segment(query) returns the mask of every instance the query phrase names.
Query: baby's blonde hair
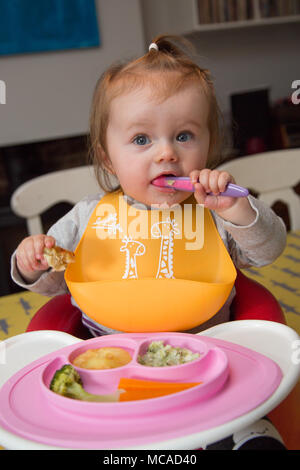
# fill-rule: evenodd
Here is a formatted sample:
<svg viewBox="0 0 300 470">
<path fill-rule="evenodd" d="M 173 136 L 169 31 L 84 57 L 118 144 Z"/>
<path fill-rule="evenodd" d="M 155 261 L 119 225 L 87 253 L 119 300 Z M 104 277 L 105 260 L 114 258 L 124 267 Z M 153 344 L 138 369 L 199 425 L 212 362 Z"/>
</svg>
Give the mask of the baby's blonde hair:
<svg viewBox="0 0 300 470">
<path fill-rule="evenodd" d="M 204 91 L 209 103 L 208 125 L 210 136 L 210 141 L 208 157 L 208 166 L 213 166 L 220 155 L 221 148 L 220 113 L 211 77 L 209 71 L 198 66 L 183 49 L 184 45 L 191 46 L 189 42 L 177 36 L 160 35 L 153 40 L 153 44 L 157 44 L 157 48 L 152 47 L 146 54 L 139 58 L 125 63 L 119 63 L 111 65 L 97 82 L 93 97 L 90 116 L 89 149 L 90 162 L 94 165 L 95 173 L 100 187 L 106 192 L 110 192 L 117 188 L 112 186 L 110 174 L 102 157 L 101 148 L 107 155 L 106 133 L 109 119 L 110 103 L 116 97 L 124 93 L 143 86 L 153 79 L 153 73 L 161 73 L 160 79 L 155 81 L 153 91 L 156 99 L 164 100 L 191 82 L 198 82 L 200 87 Z M 182 49 L 176 44 L 182 44 Z"/>
</svg>

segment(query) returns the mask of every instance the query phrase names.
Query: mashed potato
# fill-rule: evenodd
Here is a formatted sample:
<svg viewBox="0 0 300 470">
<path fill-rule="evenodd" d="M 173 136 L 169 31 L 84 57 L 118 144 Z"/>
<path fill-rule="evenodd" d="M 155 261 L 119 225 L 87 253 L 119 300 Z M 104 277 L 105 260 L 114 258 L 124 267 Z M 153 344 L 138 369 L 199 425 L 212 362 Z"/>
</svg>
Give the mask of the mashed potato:
<svg viewBox="0 0 300 470">
<path fill-rule="evenodd" d="M 108 369 L 115 368 L 123 366 L 127 364 L 132 360 L 131 356 L 128 351 L 124 349 L 115 347 L 105 347 L 97 349 L 90 349 L 79 355 L 72 361 L 74 365 L 81 368 L 90 369 Z"/>
<path fill-rule="evenodd" d="M 199 353 L 194 353 L 188 349 L 176 347 L 172 347 L 171 345 L 164 345 L 162 341 L 154 341 L 149 345 L 146 353 L 142 356 L 138 356 L 138 362 L 143 365 L 148 366 L 157 367 L 170 366 L 184 364 L 193 360 L 197 359 L 200 355 Z"/>
</svg>

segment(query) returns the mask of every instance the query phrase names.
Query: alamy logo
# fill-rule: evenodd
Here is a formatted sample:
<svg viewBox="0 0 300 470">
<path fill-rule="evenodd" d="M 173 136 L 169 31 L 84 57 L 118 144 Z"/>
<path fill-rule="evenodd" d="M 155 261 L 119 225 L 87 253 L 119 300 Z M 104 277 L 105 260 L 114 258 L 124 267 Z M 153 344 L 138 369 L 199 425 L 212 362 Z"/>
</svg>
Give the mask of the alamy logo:
<svg viewBox="0 0 300 470">
<path fill-rule="evenodd" d="M 0 80 L 0 104 L 6 104 L 6 83 L 2 80 Z"/>
<path fill-rule="evenodd" d="M 6 364 L 6 344 L 5 342 L 0 340 L 0 365 L 2 365 Z"/>
<path fill-rule="evenodd" d="M 292 83 L 291 87 L 294 89 L 296 89 L 292 94 L 291 99 L 293 104 L 298 105 L 300 102 L 300 80 L 294 80 Z"/>
<path fill-rule="evenodd" d="M 292 342 L 291 346 L 294 351 L 292 352 L 291 359 L 293 364 L 295 365 L 299 365 L 300 363 L 300 340 L 296 340 Z"/>
<path fill-rule="evenodd" d="M 169 239 L 170 236 L 175 239 L 186 238 L 185 248 L 188 250 L 198 250 L 203 247 L 204 239 L 204 207 L 198 204 L 193 211 L 193 204 L 175 205 L 167 208 L 163 205 L 159 206 L 163 211 L 165 221 L 161 224 L 160 217 L 160 212 L 157 205 L 153 205 L 153 210 L 150 211 L 150 221 L 148 220 L 148 210 L 140 210 L 140 205 L 131 205 L 127 214 L 127 205 L 123 197 L 119 196 L 119 213 L 117 214 L 114 205 L 107 203 L 101 204 L 97 210 L 97 220 L 92 224 L 99 239 L 123 239 L 127 237 L 131 240 L 144 239 L 144 240 L 156 238 Z M 176 218 L 176 227 L 172 220 Z M 138 252 L 141 253 L 141 247 Z"/>
</svg>

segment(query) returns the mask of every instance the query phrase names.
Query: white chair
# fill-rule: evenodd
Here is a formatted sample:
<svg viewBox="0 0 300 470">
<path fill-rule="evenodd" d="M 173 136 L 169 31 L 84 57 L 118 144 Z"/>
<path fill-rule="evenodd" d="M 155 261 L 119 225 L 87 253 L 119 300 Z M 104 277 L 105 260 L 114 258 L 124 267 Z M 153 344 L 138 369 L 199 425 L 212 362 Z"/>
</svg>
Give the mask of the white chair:
<svg viewBox="0 0 300 470">
<path fill-rule="evenodd" d="M 14 192 L 11 198 L 11 208 L 15 214 L 26 219 L 27 227 L 29 235 L 43 233 L 43 229 L 41 219 L 41 214 L 52 206 L 61 202 L 66 202 L 74 204 L 90 194 L 103 193 L 96 180 L 92 166 L 82 166 L 79 167 L 48 173 L 32 179 L 19 186 Z"/>
<path fill-rule="evenodd" d="M 252 155 L 234 159 L 218 166 L 217 169 L 221 169 L 232 174 L 238 184 L 259 193 L 257 197 L 271 206 L 277 201 L 282 201 L 287 205 L 289 213 L 290 225 L 291 230 L 300 230 L 300 196 L 291 188 L 295 187 L 300 180 L 300 149 L 287 149 Z"/>
</svg>

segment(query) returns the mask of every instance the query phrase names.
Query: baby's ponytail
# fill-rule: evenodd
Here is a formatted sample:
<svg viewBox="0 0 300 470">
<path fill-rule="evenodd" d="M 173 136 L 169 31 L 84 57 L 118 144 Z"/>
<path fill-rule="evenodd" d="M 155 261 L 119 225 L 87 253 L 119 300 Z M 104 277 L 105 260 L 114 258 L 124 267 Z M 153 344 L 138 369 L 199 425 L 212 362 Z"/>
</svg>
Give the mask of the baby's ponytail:
<svg viewBox="0 0 300 470">
<path fill-rule="evenodd" d="M 151 45 L 155 44 L 158 48 L 156 50 L 162 53 L 168 54 L 174 57 L 182 57 L 185 55 L 184 51 L 185 47 L 187 51 L 192 51 L 194 48 L 191 42 L 187 40 L 183 37 L 171 35 L 159 35 L 155 37 L 149 47 L 149 53 L 151 49 L 155 50 L 155 46 L 151 48 Z"/>
</svg>

